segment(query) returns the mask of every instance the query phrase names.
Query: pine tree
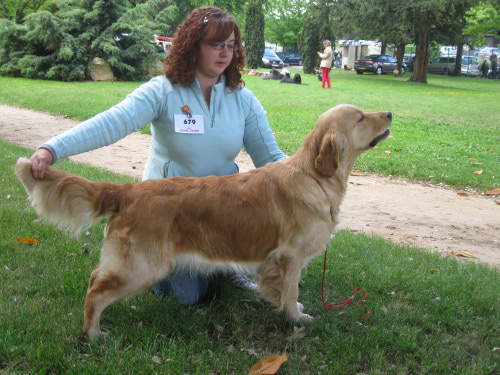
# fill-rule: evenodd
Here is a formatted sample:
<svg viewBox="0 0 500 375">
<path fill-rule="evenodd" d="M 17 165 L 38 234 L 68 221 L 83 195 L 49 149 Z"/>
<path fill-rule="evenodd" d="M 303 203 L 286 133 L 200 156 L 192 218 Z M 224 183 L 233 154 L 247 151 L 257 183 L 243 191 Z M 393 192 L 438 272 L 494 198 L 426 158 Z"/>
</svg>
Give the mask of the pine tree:
<svg viewBox="0 0 500 375">
<path fill-rule="evenodd" d="M 189 10 L 185 5 L 173 0 L 151 0 L 133 7 L 128 0 L 62 0 L 56 4 L 60 7 L 53 13 L 39 11 L 26 17 L 25 28 L 7 20 L 0 20 L 0 74 L 10 76 L 71 81 L 86 79 L 88 64 L 96 57 L 100 57 L 110 64 L 114 74 L 120 80 L 145 80 L 145 66 L 158 64 L 166 55 L 158 53 L 154 43 L 154 34 L 165 35 L 173 35 L 177 26 Z"/>
<path fill-rule="evenodd" d="M 330 12 L 331 8 L 328 4 L 328 2 L 320 1 L 318 5 L 311 3 L 304 21 L 304 25 L 302 37 L 300 41 L 304 73 L 310 74 L 313 73 L 315 68 L 319 67 L 320 59 L 317 54 L 318 51 L 324 51 L 323 42 L 325 40 L 330 40 L 332 45 L 333 50 L 335 43 L 334 33 L 332 29 L 332 23 L 330 19 Z"/>
<path fill-rule="evenodd" d="M 304 27 L 302 37 L 300 40 L 304 73 L 309 74 L 314 73 L 314 69 L 319 66 L 319 59 L 317 53 L 322 46 L 319 42 L 320 38 L 319 25 L 315 16 L 315 12 L 311 10 L 315 7 L 311 5 L 309 11 L 304 20 Z"/>
<path fill-rule="evenodd" d="M 262 57 L 265 49 L 264 32 L 264 17 L 262 0 L 249 0 L 246 10 L 245 39 L 245 49 L 248 67 L 253 68 L 257 68 L 261 66 L 262 62 Z"/>
</svg>

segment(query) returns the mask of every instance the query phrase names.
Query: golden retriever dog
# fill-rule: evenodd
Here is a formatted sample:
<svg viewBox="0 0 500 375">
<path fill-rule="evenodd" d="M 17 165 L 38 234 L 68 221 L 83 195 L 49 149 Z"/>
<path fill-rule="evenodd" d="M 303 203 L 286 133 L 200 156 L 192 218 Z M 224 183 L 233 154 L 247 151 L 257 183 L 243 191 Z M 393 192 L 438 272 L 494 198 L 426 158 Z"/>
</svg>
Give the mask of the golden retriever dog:
<svg viewBox="0 0 500 375">
<path fill-rule="evenodd" d="M 178 177 L 145 181 L 137 184 L 117 184 L 91 181 L 48 167 L 43 180 L 36 180 L 32 177 L 30 160 L 20 158 L 16 165 L 16 174 L 24 186 L 36 211 L 51 222 L 77 233 L 87 228 L 101 218 L 109 218 L 105 231 L 99 264 L 90 277 L 84 309 L 84 325 L 87 336 L 92 339 L 105 335 L 100 329 L 100 317 L 103 310 L 117 299 L 133 295 L 150 287 L 167 276 L 174 267 L 185 267 L 194 272 L 235 269 L 260 276 L 260 290 L 263 297 L 294 321 L 305 321 L 313 319 L 302 311 L 302 306 L 298 301 L 298 284 L 302 268 L 327 245 L 338 223 L 339 208 L 347 187 L 349 175 L 358 156 L 389 136 L 392 116 L 390 112 L 365 113 L 352 105 L 340 105 L 323 113 L 313 129 L 293 157 L 244 173 L 220 177 L 210 176 L 202 178 Z"/>
</svg>

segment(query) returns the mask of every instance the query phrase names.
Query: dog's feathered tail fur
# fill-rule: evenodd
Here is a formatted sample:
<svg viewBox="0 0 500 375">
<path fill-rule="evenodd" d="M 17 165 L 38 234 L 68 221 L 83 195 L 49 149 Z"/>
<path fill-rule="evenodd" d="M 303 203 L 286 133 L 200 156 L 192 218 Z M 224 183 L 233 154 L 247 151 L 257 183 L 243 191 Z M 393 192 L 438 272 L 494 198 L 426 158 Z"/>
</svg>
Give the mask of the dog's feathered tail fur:
<svg viewBox="0 0 500 375">
<path fill-rule="evenodd" d="M 31 169 L 32 161 L 21 157 L 16 164 L 15 173 L 24 186 L 32 205 L 40 216 L 52 223 L 77 235 L 87 229 L 100 219 L 109 217 L 118 211 L 122 200 L 126 198 L 127 193 L 130 189 L 131 184 L 120 185 L 106 182 L 95 183 L 79 177 L 51 168 L 46 169 L 43 180 L 34 180 Z"/>
</svg>

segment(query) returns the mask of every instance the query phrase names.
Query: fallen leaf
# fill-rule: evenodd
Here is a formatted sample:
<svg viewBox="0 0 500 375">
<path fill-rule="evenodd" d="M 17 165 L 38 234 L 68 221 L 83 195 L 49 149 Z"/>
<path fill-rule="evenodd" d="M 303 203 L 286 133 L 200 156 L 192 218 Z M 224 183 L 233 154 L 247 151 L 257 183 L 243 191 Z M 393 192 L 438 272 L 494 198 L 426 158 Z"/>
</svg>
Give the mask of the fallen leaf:
<svg viewBox="0 0 500 375">
<path fill-rule="evenodd" d="M 474 158 L 468 158 L 468 160 L 477 160 Z"/>
<path fill-rule="evenodd" d="M 365 175 L 361 173 L 357 173 L 351 172 L 350 175 L 353 176 L 359 176 L 362 177 L 360 176 L 365 176 Z"/>
<path fill-rule="evenodd" d="M 258 374 L 265 375 L 269 375 L 276 374 L 282 364 L 287 361 L 287 356 L 286 352 L 282 355 L 275 354 L 263 357 L 260 361 L 253 366 L 252 367 L 249 372 L 249 375 Z"/>
<path fill-rule="evenodd" d="M 500 194 L 500 188 L 492 188 L 485 191 L 486 196 L 487 195 L 496 195 Z"/>
<path fill-rule="evenodd" d="M 465 192 L 461 191 L 457 192 L 457 195 L 465 197 L 469 196 L 469 194 Z"/>
<path fill-rule="evenodd" d="M 303 332 L 304 328 L 304 327 L 299 328 L 295 327 L 294 328 L 294 333 L 287 337 L 286 340 L 289 342 L 291 342 L 298 339 L 302 339 L 306 334 Z"/>
<path fill-rule="evenodd" d="M 17 238 L 18 241 L 25 244 L 35 244 L 40 243 L 40 240 L 36 239 L 37 238 L 26 237 L 24 238 Z"/>
<path fill-rule="evenodd" d="M 258 356 L 257 352 L 253 349 L 251 348 L 246 350 L 248 351 L 247 352 L 252 355 L 257 356 Z"/>
<path fill-rule="evenodd" d="M 477 162 L 475 163 L 471 163 L 474 165 L 483 165 L 484 163 Z"/>
<path fill-rule="evenodd" d="M 432 274 L 440 271 L 437 269 L 430 269 L 430 271 Z"/>
<path fill-rule="evenodd" d="M 459 256 L 469 258 L 476 258 L 470 252 L 466 251 L 452 251 L 452 254 L 456 256 Z"/>
<path fill-rule="evenodd" d="M 389 155 L 392 153 L 389 151 L 385 151 L 386 154 Z"/>
<path fill-rule="evenodd" d="M 491 147 L 486 149 L 489 151 L 492 151 L 496 149 Z"/>
<path fill-rule="evenodd" d="M 474 174 L 479 175 L 483 173 L 483 169 L 477 171 L 475 171 Z"/>
<path fill-rule="evenodd" d="M 152 359 L 152 361 L 156 363 L 161 364 L 161 359 L 157 356 L 153 356 Z"/>
<path fill-rule="evenodd" d="M 224 332 L 224 328 L 220 325 L 215 325 L 216 330 L 220 333 L 223 333 Z"/>
</svg>

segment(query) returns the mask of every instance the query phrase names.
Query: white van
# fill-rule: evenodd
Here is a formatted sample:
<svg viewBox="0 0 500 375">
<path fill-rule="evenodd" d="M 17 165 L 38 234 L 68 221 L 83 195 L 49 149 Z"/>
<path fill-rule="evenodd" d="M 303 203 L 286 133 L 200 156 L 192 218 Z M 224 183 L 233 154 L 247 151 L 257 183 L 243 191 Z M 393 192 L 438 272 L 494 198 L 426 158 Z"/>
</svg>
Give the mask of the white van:
<svg viewBox="0 0 500 375">
<path fill-rule="evenodd" d="M 440 51 L 441 49 L 441 56 L 452 56 L 457 54 L 457 48 L 453 46 L 441 46 Z"/>
</svg>

